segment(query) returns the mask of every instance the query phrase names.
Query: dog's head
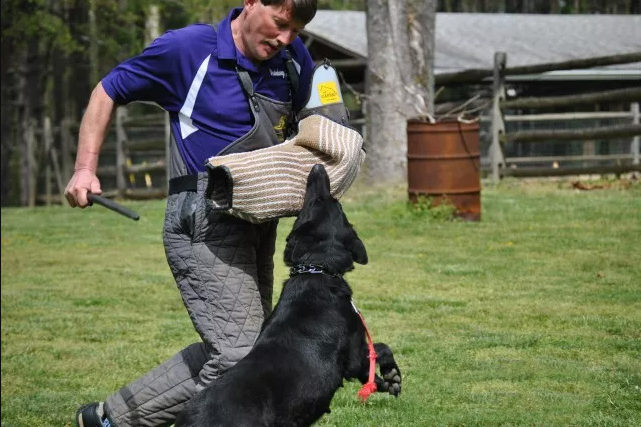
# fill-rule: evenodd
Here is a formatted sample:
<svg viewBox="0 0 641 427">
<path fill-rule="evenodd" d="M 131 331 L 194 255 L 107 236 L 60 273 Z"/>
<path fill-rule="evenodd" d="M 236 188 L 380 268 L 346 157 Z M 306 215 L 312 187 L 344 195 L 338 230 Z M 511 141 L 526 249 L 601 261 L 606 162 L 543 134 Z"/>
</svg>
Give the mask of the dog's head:
<svg viewBox="0 0 641 427">
<path fill-rule="evenodd" d="M 366 264 L 368 260 L 365 247 L 348 221 L 339 202 L 331 196 L 329 178 L 325 169 L 322 165 L 314 165 L 308 177 L 305 198 L 303 206 L 288 237 L 284 255 L 285 263 L 290 266 L 297 264 L 307 264 L 322 265 L 329 271 L 333 273 L 343 273 L 352 269 L 354 262 Z"/>
</svg>

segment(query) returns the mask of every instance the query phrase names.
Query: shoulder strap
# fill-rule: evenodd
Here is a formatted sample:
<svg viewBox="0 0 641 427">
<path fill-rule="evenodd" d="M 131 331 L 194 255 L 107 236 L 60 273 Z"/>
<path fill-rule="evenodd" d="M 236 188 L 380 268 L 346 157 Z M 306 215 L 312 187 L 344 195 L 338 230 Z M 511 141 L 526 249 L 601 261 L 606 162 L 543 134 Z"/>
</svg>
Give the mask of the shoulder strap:
<svg viewBox="0 0 641 427">
<path fill-rule="evenodd" d="M 241 83 L 243 88 L 248 95 L 249 96 L 253 96 L 254 92 L 253 83 L 249 74 L 247 71 L 240 69 L 237 65 L 236 67 L 236 71 Z"/>
<path fill-rule="evenodd" d="M 252 80 L 248 72 L 239 68 L 237 65 L 235 68 L 241 84 L 251 103 L 251 104 L 257 113 L 260 109 L 259 104 L 256 98 Z"/>
<path fill-rule="evenodd" d="M 292 88 L 292 100 L 298 92 L 299 88 L 299 75 L 296 69 L 294 62 L 292 58 L 291 52 L 289 47 L 285 48 L 286 59 L 287 57 L 285 64 L 290 81 Z"/>
</svg>

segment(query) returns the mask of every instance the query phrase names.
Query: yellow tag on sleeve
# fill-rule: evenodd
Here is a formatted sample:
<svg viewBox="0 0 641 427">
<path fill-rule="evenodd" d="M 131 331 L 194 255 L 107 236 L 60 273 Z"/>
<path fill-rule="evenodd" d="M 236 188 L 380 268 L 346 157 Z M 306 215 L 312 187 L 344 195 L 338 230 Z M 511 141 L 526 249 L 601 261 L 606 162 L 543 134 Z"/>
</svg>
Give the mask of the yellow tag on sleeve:
<svg viewBox="0 0 641 427">
<path fill-rule="evenodd" d="M 332 81 L 326 81 L 318 84 L 318 91 L 321 104 L 325 105 L 326 104 L 337 103 L 341 102 L 339 91 L 336 83 Z"/>
</svg>

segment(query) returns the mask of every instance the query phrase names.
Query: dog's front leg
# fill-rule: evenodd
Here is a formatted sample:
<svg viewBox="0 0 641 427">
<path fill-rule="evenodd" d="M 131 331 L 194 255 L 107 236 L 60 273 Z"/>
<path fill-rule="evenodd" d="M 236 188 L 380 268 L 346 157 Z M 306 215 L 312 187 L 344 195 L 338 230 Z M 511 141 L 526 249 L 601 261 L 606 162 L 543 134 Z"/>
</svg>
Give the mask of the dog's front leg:
<svg viewBox="0 0 641 427">
<path fill-rule="evenodd" d="M 374 348 L 377 355 L 376 362 L 379 366 L 380 374 L 375 376 L 375 382 L 378 392 L 386 392 L 391 394 L 396 397 L 401 394 L 401 386 L 402 378 L 400 370 L 396 363 L 391 349 L 385 343 L 375 343 Z M 369 362 L 367 346 L 362 340 L 358 347 L 357 366 L 355 377 L 364 384 L 369 380 L 369 370 L 370 362 Z"/>
<path fill-rule="evenodd" d="M 400 370 L 394 358 L 393 353 L 387 345 L 383 343 L 375 343 L 374 346 L 377 356 L 377 360 L 382 378 L 377 375 L 375 379 L 378 392 L 388 392 L 396 397 L 400 396 L 402 378 Z"/>
</svg>

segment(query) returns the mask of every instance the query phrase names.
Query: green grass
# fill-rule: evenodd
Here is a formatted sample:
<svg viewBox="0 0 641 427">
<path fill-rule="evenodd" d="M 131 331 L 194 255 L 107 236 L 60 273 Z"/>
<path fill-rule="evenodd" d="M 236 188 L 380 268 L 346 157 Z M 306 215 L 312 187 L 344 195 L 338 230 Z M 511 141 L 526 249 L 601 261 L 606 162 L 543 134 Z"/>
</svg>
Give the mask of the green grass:
<svg viewBox="0 0 641 427">
<path fill-rule="evenodd" d="M 529 425 L 624 426 L 641 424 L 641 184 L 623 188 L 614 182 L 608 189 L 578 192 L 565 181 L 510 181 L 482 188 L 482 222 L 443 221 L 441 212 L 407 209 L 404 191 L 391 189 L 375 192 L 361 187 L 352 189 L 344 199 L 344 209 L 368 249 L 370 263 L 346 275 L 375 339 L 391 345 L 403 372 L 403 393 L 399 399 L 374 394 L 364 406 L 357 399 L 358 383 L 348 383 L 335 395 L 331 411 L 318 424 L 336 426 Z M 142 215 L 137 224 L 97 206 L 84 211 L 60 207 L 2 210 L 2 426 L 69 426 L 78 404 L 101 399 L 197 339 L 167 267 L 160 239 L 164 202 L 126 202 Z M 288 273 L 281 260 L 284 240 L 293 220 L 281 220 L 276 259 L 276 294 Z"/>
</svg>

